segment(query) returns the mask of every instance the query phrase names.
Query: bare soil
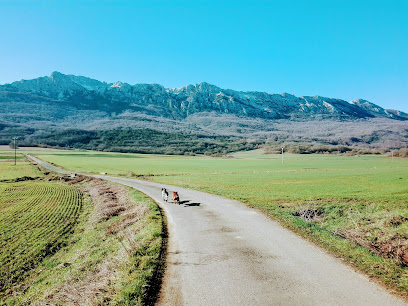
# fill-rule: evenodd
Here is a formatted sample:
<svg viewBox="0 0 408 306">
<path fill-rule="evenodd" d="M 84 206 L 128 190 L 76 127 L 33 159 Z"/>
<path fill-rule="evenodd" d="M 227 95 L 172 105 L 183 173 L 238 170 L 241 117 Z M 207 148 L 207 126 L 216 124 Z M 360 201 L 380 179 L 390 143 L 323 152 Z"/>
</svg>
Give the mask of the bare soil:
<svg viewBox="0 0 408 306">
<path fill-rule="evenodd" d="M 391 237 L 387 238 L 381 238 L 373 242 L 369 241 L 365 239 L 366 233 L 356 230 L 350 230 L 344 230 L 340 233 L 337 233 L 337 235 L 347 239 L 358 245 L 363 246 L 369 249 L 375 253 L 380 255 L 384 257 L 395 259 L 400 265 L 404 267 L 408 266 L 408 235 L 395 234 Z"/>
</svg>

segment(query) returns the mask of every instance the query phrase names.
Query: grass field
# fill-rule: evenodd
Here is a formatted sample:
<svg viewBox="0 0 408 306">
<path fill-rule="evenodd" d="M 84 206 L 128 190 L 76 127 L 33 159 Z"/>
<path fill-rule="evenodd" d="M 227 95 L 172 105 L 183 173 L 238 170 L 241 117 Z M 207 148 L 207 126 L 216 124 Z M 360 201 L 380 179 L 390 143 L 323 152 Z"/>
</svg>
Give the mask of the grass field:
<svg viewBox="0 0 408 306">
<path fill-rule="evenodd" d="M 55 183 L 33 183 L 21 182 L 13 184 L 0 184 L 0 247 L 1 251 L 0 260 L 0 297 L 8 292 L 14 285 L 22 280 L 31 269 L 48 256 L 54 253 L 63 246 L 69 233 L 75 224 L 82 205 L 82 195 L 80 191 L 73 187 Z"/>
<path fill-rule="evenodd" d="M 37 177 L 41 175 L 41 172 L 37 168 L 32 166 L 29 162 L 25 160 L 24 156 L 19 154 L 18 159 L 16 165 L 14 165 L 14 160 L 10 160 L 11 156 L 10 155 L 2 154 L 0 152 L 0 181 L 6 180 L 10 180 L 25 176 L 32 177 Z"/>
<path fill-rule="evenodd" d="M 280 155 L 264 155 L 257 152 L 250 154 L 238 154 L 231 158 L 194 157 L 104 153 L 72 152 L 74 153 L 36 154 L 40 158 L 77 172 L 106 172 L 111 175 L 150 176 L 152 180 L 208 190 L 226 195 L 239 193 L 243 200 L 256 199 L 256 203 L 274 200 L 304 200 L 320 198 L 379 200 L 408 200 L 408 159 L 391 159 L 384 156 L 359 156 L 349 157 L 333 155 L 285 155 L 285 165 L 281 164 Z"/>
<path fill-rule="evenodd" d="M 16 159 L 19 160 L 24 158 L 24 157 L 20 155 L 16 156 L 13 156 L 4 154 L 0 154 L 0 160 L 12 160 Z"/>
<path fill-rule="evenodd" d="M 282 166 L 280 155 L 265 155 L 261 150 L 249 152 L 238 153 L 226 158 L 169 156 L 86 152 L 57 152 L 50 154 L 43 152 L 36 155 L 45 160 L 75 171 L 106 172 L 111 175 L 119 175 L 143 177 L 150 180 L 197 189 L 239 200 L 261 211 L 304 236 L 342 257 L 370 275 L 376 276 L 386 284 L 402 292 L 408 293 L 408 160 L 383 156 L 297 155 L 285 155 L 285 161 Z"/>
<path fill-rule="evenodd" d="M 0 305 L 57 304 L 76 304 L 80 305 L 101 304 L 140 305 L 155 297 L 155 286 L 146 286 L 158 277 L 158 268 L 162 261 L 163 239 L 162 216 L 156 204 L 149 198 L 134 190 L 101 181 L 83 181 L 79 178 L 64 178 L 65 184 L 58 182 L 58 177 L 44 175 L 37 167 L 27 162 L 20 150 L 16 167 L 10 158 L 10 150 L 7 148 L 0 153 L 0 181 Z M 24 176 L 35 178 L 27 180 Z"/>
</svg>

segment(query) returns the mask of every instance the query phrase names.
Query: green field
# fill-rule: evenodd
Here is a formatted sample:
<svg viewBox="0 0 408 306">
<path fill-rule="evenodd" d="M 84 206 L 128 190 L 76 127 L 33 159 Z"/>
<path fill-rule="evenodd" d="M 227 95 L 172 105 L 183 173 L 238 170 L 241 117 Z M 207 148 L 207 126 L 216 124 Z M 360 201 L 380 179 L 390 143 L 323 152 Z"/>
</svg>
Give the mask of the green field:
<svg viewBox="0 0 408 306">
<path fill-rule="evenodd" d="M 13 160 L 15 159 L 19 160 L 24 158 L 24 157 L 20 155 L 16 156 L 13 156 L 4 154 L 0 154 L 0 160 Z"/>
<path fill-rule="evenodd" d="M 45 160 L 75 171 L 106 172 L 110 175 L 119 175 L 142 178 L 158 182 L 197 189 L 239 200 L 261 211 L 302 235 L 344 258 L 367 273 L 380 279 L 386 284 L 403 292 L 408 293 L 408 221 L 408 159 L 371 155 L 350 157 L 338 155 L 285 155 L 284 165 L 280 155 L 266 155 L 260 150 L 250 152 L 238 153 L 224 158 L 172 156 L 87 152 L 57 152 L 50 154 L 43 152 L 36 155 Z"/>
<path fill-rule="evenodd" d="M 131 154 L 72 152 L 73 153 L 35 154 L 40 158 L 77 172 L 90 172 L 94 173 L 105 172 L 111 175 L 150 176 L 151 180 L 185 186 L 209 191 L 229 196 L 234 195 L 238 198 L 250 202 L 264 203 L 265 201 L 306 200 L 321 198 L 379 200 L 403 201 L 408 199 L 408 160 L 395 158 L 394 161 L 384 156 L 359 156 L 349 157 L 334 155 L 286 155 L 283 166 L 279 155 L 265 155 L 258 152 L 251 154 L 237 154 L 230 158 L 192 157 Z"/>
<path fill-rule="evenodd" d="M 15 166 L 13 161 L 7 159 L 11 156 L 0 154 L 0 181 L 6 180 L 10 180 L 25 176 L 32 177 L 37 177 L 41 175 L 41 173 L 38 168 L 32 166 L 29 162 L 24 159 L 24 156 L 20 155 L 17 157 L 19 158 Z"/>
<path fill-rule="evenodd" d="M 53 183 L 31 183 L 21 182 L 13 184 L 0 184 L 0 247 L 1 251 L 0 260 L 0 297 L 25 277 L 27 273 L 46 257 L 54 253 L 63 246 L 70 231 L 75 224 L 82 205 L 82 193 L 74 187 Z"/>
<path fill-rule="evenodd" d="M 157 295 L 146 290 L 155 290 L 153 286 L 147 286 L 156 276 L 157 267 L 163 262 L 162 253 L 163 242 L 162 217 L 157 205 L 148 197 L 132 189 L 104 182 L 72 179 L 63 185 L 55 175 L 46 175 L 35 166 L 26 161 L 20 149 L 16 167 L 10 157 L 10 150 L 0 150 L 0 181 L 0 305 L 57 304 L 103 304 L 138 305 L 148 302 Z"/>
</svg>

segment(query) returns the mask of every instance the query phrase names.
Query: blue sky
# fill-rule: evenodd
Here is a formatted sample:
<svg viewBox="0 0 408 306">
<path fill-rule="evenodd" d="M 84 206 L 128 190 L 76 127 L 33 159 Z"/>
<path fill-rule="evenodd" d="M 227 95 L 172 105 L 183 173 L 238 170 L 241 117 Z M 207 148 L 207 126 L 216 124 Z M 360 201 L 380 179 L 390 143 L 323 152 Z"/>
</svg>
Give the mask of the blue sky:
<svg viewBox="0 0 408 306">
<path fill-rule="evenodd" d="M 294 1 L 153 1 L 32 1 L 2 0 L 0 7 L 0 84 L 47 75 L 56 70 L 68 74 L 83 75 L 109 82 L 122 81 L 130 83 L 158 83 L 168 87 L 178 87 L 204 81 L 226 88 L 241 90 L 255 90 L 276 93 L 288 92 L 297 95 L 319 95 L 349 100 L 363 98 L 387 108 L 394 108 L 408 112 L 408 1 L 356 1 L 314 0 Z"/>
</svg>

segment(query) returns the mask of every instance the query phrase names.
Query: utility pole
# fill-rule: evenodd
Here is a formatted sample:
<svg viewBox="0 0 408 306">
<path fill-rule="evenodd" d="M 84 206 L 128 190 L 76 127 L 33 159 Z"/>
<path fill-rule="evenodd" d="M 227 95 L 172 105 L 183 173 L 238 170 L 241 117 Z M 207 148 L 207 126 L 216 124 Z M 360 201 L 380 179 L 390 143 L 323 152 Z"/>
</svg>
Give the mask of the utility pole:
<svg viewBox="0 0 408 306">
<path fill-rule="evenodd" d="M 16 139 L 19 137 L 15 137 L 13 138 L 14 142 L 14 147 L 15 155 L 14 164 L 16 167 Z"/>
<path fill-rule="evenodd" d="M 281 152 L 282 158 L 282 166 L 284 163 L 284 149 L 282 146 L 281 150 L 282 148 L 282 154 Z"/>
</svg>

